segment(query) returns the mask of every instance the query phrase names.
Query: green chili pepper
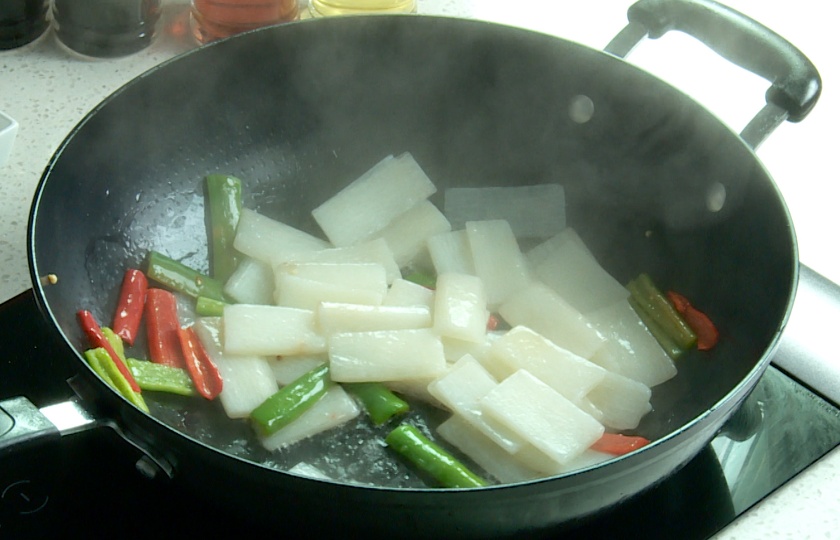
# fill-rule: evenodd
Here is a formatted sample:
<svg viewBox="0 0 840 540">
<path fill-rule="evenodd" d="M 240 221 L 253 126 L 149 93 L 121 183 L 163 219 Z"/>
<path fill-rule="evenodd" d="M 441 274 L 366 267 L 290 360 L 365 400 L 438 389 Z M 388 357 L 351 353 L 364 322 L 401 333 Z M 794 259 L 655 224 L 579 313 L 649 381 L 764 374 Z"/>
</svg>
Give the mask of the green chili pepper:
<svg viewBox="0 0 840 540">
<path fill-rule="evenodd" d="M 199 296 L 196 300 L 196 314 L 200 316 L 222 316 L 224 308 L 228 304 L 225 302 L 204 296 Z"/>
<path fill-rule="evenodd" d="M 471 471 L 454 457 L 424 435 L 415 426 L 408 424 L 401 424 L 387 435 L 384 441 L 400 454 L 420 469 L 430 475 L 444 487 L 451 488 L 465 488 L 486 486 L 487 482 Z"/>
<path fill-rule="evenodd" d="M 431 275 L 419 272 L 414 272 L 405 276 L 405 280 L 418 284 L 425 287 L 429 289 L 434 289 L 436 285 L 436 278 Z"/>
<path fill-rule="evenodd" d="M 148 413 L 149 409 L 140 393 L 133 391 L 128 381 L 119 370 L 106 349 L 101 348 L 89 349 L 83 353 L 86 360 L 97 373 L 101 375 L 104 373 L 103 379 L 136 406 L 142 410 Z"/>
<path fill-rule="evenodd" d="M 696 343 L 697 338 L 695 333 L 687 324 L 668 299 L 655 285 L 649 275 L 642 273 L 628 284 L 627 288 L 638 305 L 661 328 L 680 349 L 686 350 L 692 348 Z"/>
<path fill-rule="evenodd" d="M 212 174 L 205 177 L 207 192 L 207 202 L 209 218 L 208 230 L 212 276 L 217 280 L 226 281 L 237 267 L 239 257 L 238 253 L 233 247 L 233 243 L 242 205 L 241 200 L 241 181 L 236 177 L 220 174 Z"/>
<path fill-rule="evenodd" d="M 262 435 L 271 435 L 297 418 L 324 396 L 332 382 L 329 378 L 329 371 L 328 364 L 324 363 L 311 370 L 281 389 L 252 411 L 250 417 Z"/>
<path fill-rule="evenodd" d="M 672 338 L 668 334 L 642 307 L 632 295 L 627 299 L 631 306 L 638 315 L 649 331 L 669 357 L 675 360 L 681 357 L 687 350 L 680 348 Z"/>
<path fill-rule="evenodd" d="M 396 415 L 404 413 L 409 410 L 409 404 L 396 395 L 382 383 L 371 382 L 369 383 L 345 383 L 343 387 L 361 400 L 368 414 L 375 425 L 381 425 Z"/>
<path fill-rule="evenodd" d="M 147 277 L 171 289 L 185 294 L 194 298 L 201 296 L 221 301 L 226 300 L 223 290 L 223 283 L 197 271 L 156 251 L 150 251 L 148 259 Z"/>
<path fill-rule="evenodd" d="M 166 392 L 186 396 L 198 395 L 189 374 L 186 370 L 163 364 L 158 364 L 153 362 L 131 358 L 127 358 L 126 362 L 135 379 L 142 390 Z"/>
</svg>

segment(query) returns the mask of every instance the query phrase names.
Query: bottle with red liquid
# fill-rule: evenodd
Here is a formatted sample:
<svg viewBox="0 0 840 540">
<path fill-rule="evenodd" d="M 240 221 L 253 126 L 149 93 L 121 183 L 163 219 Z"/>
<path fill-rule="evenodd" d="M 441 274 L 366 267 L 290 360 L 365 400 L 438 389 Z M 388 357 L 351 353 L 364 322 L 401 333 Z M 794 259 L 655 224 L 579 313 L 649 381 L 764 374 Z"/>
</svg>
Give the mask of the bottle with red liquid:
<svg viewBox="0 0 840 540">
<path fill-rule="evenodd" d="M 45 32 L 49 25 L 47 14 L 50 4 L 49 0 L 0 0 L 0 50 L 6 50 L 16 48 L 27 44 L 35 40 Z"/>
<path fill-rule="evenodd" d="M 193 34 L 200 43 L 205 43 L 257 28 L 291 21 L 299 18 L 300 13 L 299 0 L 192 0 L 191 17 L 191 22 Z"/>
<path fill-rule="evenodd" d="M 94 57 L 115 57 L 128 55 L 141 50 L 150 45 L 155 35 L 157 23 L 161 14 L 161 0 L 53 0 L 53 18 L 57 38 L 68 48 L 83 55 Z"/>
</svg>

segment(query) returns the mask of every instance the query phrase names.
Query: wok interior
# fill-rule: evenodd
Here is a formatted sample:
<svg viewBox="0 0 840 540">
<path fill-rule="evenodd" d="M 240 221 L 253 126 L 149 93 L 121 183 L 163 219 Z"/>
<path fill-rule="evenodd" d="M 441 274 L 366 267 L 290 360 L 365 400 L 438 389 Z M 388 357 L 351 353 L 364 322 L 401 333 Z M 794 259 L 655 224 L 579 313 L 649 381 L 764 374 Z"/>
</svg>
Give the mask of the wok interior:
<svg viewBox="0 0 840 540">
<path fill-rule="evenodd" d="M 711 409 L 759 364 L 785 318 L 795 274 L 795 245 L 786 210 L 767 174 L 737 137 L 698 105 L 653 77 L 609 56 L 552 37 L 470 21 L 398 16 L 304 22 L 261 31 L 207 47 L 146 74 L 107 101 L 70 136 L 47 171 L 33 211 L 33 274 L 57 273 L 60 284 L 43 290 L 50 313 L 74 349 L 81 350 L 84 342 L 74 316 L 79 308 L 91 309 L 100 321 L 110 320 L 123 270 L 140 265 L 148 249 L 157 249 L 203 271 L 208 271 L 202 182 L 206 173 L 225 172 L 243 178 L 245 206 L 320 236 L 309 211 L 385 156 L 410 151 L 440 190 L 432 199 L 440 204 L 446 187 L 523 185 L 551 182 L 565 185 L 569 220 L 606 268 L 622 283 L 643 271 L 665 286 L 683 292 L 712 317 L 723 334 L 719 347 L 710 353 L 693 353 L 678 362 L 679 376 L 654 389 L 653 410 L 637 431 L 655 440 L 672 432 Z M 225 451 L 241 453 L 242 424 L 227 420 L 218 405 L 176 398 L 170 401 L 186 412 L 173 424 Z M 570 117 L 569 106 L 583 95 L 594 102 L 593 118 L 580 124 Z M 707 209 L 707 193 L 714 182 L 725 186 L 727 199 L 720 212 Z M 194 420 L 211 422 L 203 436 Z"/>
</svg>

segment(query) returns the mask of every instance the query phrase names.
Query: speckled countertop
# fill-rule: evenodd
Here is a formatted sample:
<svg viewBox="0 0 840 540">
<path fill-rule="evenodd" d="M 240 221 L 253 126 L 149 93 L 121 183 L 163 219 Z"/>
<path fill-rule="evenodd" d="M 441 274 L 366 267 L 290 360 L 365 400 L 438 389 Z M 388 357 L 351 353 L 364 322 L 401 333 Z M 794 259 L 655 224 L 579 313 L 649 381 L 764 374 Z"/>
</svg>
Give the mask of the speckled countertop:
<svg viewBox="0 0 840 540">
<path fill-rule="evenodd" d="M 187 6 L 183 0 L 164 0 L 165 16 L 154 44 L 142 52 L 119 59 L 93 60 L 77 56 L 58 45 L 51 31 L 34 43 L 12 51 L 0 52 L 0 109 L 20 123 L 20 129 L 8 163 L 0 171 L 0 301 L 5 301 L 30 288 L 25 242 L 29 208 L 36 185 L 53 152 L 78 121 L 100 101 L 129 80 L 165 60 L 195 47 L 187 30 Z M 836 66 L 833 18 L 827 12 L 830 4 L 822 0 L 729 0 L 729 5 L 752 16 L 796 44 L 819 67 L 824 83 L 823 96 L 810 117 L 800 124 L 785 124 L 756 152 L 780 187 L 791 213 L 799 241 L 800 261 L 833 281 L 840 283 L 840 255 L 837 250 L 837 234 L 840 229 L 840 213 L 835 209 L 840 198 L 840 176 L 837 171 L 836 123 L 840 117 L 840 72 Z M 675 85 L 708 107 L 737 131 L 760 108 L 766 83 L 719 60 L 690 39 L 669 34 L 657 42 L 645 42 L 628 59 Z M 724 539 L 835 538 L 840 534 L 840 517 L 837 488 L 840 483 L 840 448 L 834 451 L 759 504 L 715 537 Z M 419 13 L 472 17 L 534 29 L 600 49 L 626 24 L 625 12 L 631 0 L 596 0 L 578 3 L 537 0 L 521 3 L 498 0 L 419 0 Z"/>
</svg>

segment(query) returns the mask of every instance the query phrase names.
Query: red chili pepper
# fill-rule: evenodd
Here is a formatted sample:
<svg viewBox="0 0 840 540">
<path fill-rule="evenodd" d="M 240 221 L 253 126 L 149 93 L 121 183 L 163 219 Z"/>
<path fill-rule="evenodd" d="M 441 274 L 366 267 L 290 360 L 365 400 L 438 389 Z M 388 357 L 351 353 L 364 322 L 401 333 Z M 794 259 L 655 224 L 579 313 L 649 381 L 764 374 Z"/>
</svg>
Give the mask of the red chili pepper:
<svg viewBox="0 0 840 540">
<path fill-rule="evenodd" d="M 702 312 L 691 305 L 687 298 L 674 291 L 668 291 L 667 296 L 676 309 L 683 317 L 688 325 L 690 326 L 697 336 L 697 349 L 705 351 L 714 347 L 717 343 L 719 339 L 719 332 L 709 317 Z"/>
<path fill-rule="evenodd" d="M 169 291 L 154 287 L 148 289 L 145 307 L 146 324 L 148 345 L 150 358 L 153 362 L 179 368 L 184 368 L 184 360 L 179 336 L 180 324 L 177 311 L 177 301 L 175 295 Z"/>
<path fill-rule="evenodd" d="M 125 272 L 121 287 L 120 295 L 115 312 L 111 329 L 126 343 L 133 345 L 142 318 L 148 285 L 147 278 L 142 271 L 135 269 L 129 269 Z"/>
<path fill-rule="evenodd" d="M 86 310 L 78 310 L 77 316 L 81 326 L 92 348 L 104 348 L 108 353 L 120 372 L 126 379 L 134 392 L 141 392 L 140 388 L 127 366 L 117 354 L 103 334 L 100 326 L 92 314 L 92 313 Z"/>
<path fill-rule="evenodd" d="M 616 455 L 623 455 L 629 453 L 650 443 L 649 439 L 639 436 L 628 436 L 620 434 L 604 433 L 601 438 L 592 445 L 590 449 L 600 452 Z"/>
<path fill-rule="evenodd" d="M 499 318 L 494 315 L 495 314 L 490 314 L 487 323 L 486 328 L 488 331 L 492 331 L 496 330 L 496 329 L 500 323 Z"/>
<path fill-rule="evenodd" d="M 223 387 L 223 381 L 219 370 L 209 357 L 192 326 L 185 328 L 180 328 L 179 333 L 181 346 L 185 360 L 186 368 L 189 373 L 198 392 L 207 399 L 211 400 L 218 396 Z"/>
</svg>

